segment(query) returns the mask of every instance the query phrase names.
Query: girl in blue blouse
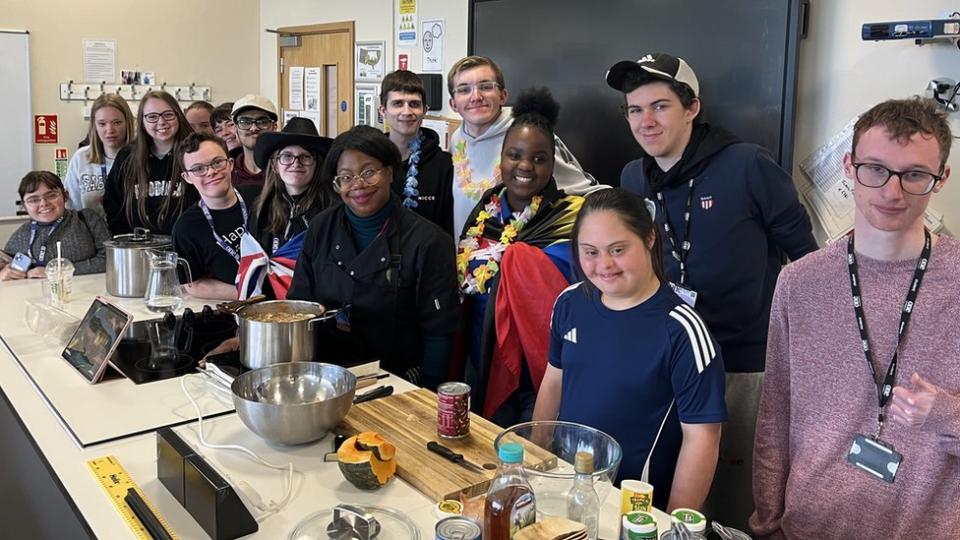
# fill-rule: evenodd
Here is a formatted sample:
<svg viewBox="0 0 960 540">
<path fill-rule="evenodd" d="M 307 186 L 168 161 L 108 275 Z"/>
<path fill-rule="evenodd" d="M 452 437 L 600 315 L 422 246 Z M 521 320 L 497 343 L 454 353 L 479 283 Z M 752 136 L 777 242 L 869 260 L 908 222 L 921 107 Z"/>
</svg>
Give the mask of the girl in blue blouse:
<svg viewBox="0 0 960 540">
<path fill-rule="evenodd" d="M 718 347 L 698 314 L 674 293 L 664 275 L 659 236 L 652 214 L 654 206 L 622 189 L 609 189 L 587 195 L 573 230 L 573 255 L 578 276 L 586 279 L 568 288 L 558 297 L 552 315 L 549 361 L 534 410 L 534 420 L 564 420 L 588 425 L 611 434 L 622 446 L 623 458 L 617 479 L 640 479 L 654 484 L 654 504 L 669 511 L 677 507 L 700 508 L 711 485 L 718 457 L 721 423 L 726 420 L 724 370 Z"/>
</svg>

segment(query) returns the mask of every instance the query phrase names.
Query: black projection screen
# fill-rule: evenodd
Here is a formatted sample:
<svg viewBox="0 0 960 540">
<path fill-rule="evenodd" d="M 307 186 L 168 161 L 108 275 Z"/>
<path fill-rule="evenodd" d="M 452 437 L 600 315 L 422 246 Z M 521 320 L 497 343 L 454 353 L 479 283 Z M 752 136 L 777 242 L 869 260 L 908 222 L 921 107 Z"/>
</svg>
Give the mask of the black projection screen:
<svg viewBox="0 0 960 540">
<path fill-rule="evenodd" d="M 705 119 L 768 149 L 784 168 L 792 171 L 793 141 L 798 46 L 808 6 L 806 0 L 596 0 L 587 2 L 567 0 L 470 0 L 468 45 L 470 53 L 492 57 L 504 71 L 511 103 L 520 90 L 530 86 L 548 86 L 562 106 L 557 132 L 585 168 L 603 183 L 618 185 L 623 164 L 642 155 L 621 113 L 622 95 L 606 85 L 604 78 L 607 69 L 618 60 L 636 59 L 648 52 L 667 52 L 687 59 L 699 77 Z"/>
</svg>

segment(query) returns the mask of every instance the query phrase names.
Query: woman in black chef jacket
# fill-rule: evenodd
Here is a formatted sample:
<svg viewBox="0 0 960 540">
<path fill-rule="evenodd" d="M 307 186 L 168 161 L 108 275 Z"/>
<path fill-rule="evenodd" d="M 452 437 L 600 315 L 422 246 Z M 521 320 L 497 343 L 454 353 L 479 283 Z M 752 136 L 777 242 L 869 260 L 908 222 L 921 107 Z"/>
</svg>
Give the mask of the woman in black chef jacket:
<svg viewBox="0 0 960 540">
<path fill-rule="evenodd" d="M 460 310 L 454 251 L 447 234 L 436 225 L 403 207 L 398 197 L 391 192 L 390 184 L 400 172 L 401 157 L 395 145 L 382 132 L 367 126 L 358 126 L 338 136 L 334 141 L 324 163 L 321 179 L 331 183 L 344 203 L 321 213 L 310 224 L 287 298 L 314 301 L 342 310 L 337 316 L 335 325 L 328 325 L 317 361 L 381 360 L 381 367 L 424 387 L 433 388 L 447 377 L 453 335 L 459 324 Z"/>
</svg>

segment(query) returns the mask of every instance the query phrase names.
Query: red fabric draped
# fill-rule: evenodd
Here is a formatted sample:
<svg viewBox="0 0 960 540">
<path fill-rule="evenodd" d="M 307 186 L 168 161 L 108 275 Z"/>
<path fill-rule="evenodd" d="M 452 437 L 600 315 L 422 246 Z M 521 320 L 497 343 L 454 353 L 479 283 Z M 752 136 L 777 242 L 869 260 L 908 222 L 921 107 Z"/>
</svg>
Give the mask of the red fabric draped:
<svg viewBox="0 0 960 540">
<path fill-rule="evenodd" d="M 528 244 L 517 242 L 507 247 L 500 262 L 500 279 L 496 296 L 495 314 L 496 344 L 492 359 L 483 414 L 489 419 L 496 410 L 519 386 L 522 362 L 525 358 L 533 380 L 534 387 L 538 390 L 546 369 L 550 337 L 549 332 L 550 318 L 555 299 L 568 285 L 567 280 L 545 252 Z"/>
</svg>

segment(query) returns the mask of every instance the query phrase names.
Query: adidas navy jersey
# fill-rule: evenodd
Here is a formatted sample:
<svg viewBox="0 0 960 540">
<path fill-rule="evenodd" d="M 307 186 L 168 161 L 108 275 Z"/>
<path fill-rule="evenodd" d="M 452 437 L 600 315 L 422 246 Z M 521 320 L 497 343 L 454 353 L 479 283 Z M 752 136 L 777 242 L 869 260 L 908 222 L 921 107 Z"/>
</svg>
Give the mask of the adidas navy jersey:
<svg viewBox="0 0 960 540">
<path fill-rule="evenodd" d="M 666 508 L 682 439 L 681 423 L 718 423 L 726 420 L 724 368 L 718 346 L 697 313 L 676 296 L 669 286 L 663 286 L 650 298 L 639 305 L 623 311 L 611 310 L 603 305 L 598 292 L 588 293 L 586 287 L 576 284 L 563 291 L 557 299 L 552 316 L 549 363 L 563 371 L 559 420 L 583 423 L 612 435 L 622 446 L 624 456 L 617 479 L 641 479 L 654 485 L 655 506 Z"/>
</svg>

